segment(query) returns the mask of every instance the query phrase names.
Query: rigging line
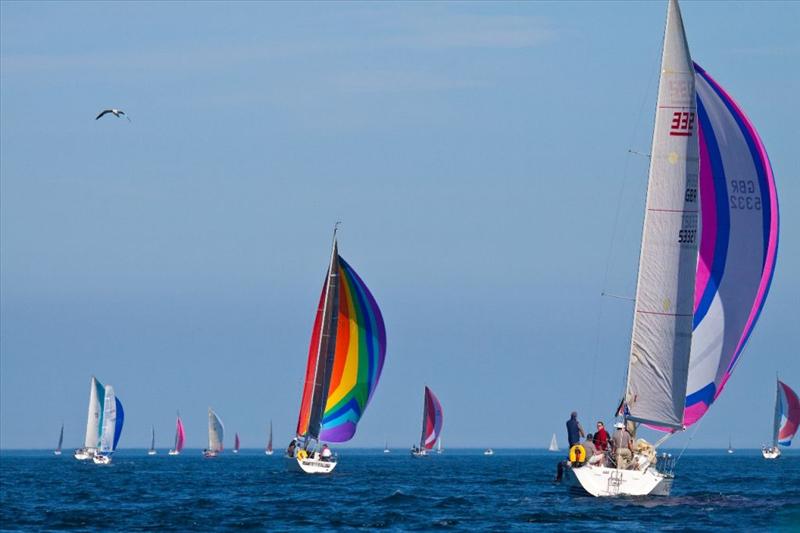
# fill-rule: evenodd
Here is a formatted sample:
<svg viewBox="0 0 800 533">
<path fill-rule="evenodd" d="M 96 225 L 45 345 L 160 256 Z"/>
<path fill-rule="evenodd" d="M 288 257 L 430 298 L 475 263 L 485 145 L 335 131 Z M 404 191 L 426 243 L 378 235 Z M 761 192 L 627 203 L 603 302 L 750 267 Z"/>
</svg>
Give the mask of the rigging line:
<svg viewBox="0 0 800 533">
<path fill-rule="evenodd" d="M 705 417 L 698 420 L 689 436 L 689 437 L 686 443 L 676 459 L 674 465 L 676 466 L 693 439 L 696 433 Z"/>
<path fill-rule="evenodd" d="M 606 259 L 602 285 L 603 294 L 606 289 L 618 231 L 622 202 L 629 177 L 630 157 L 626 156 L 623 168 L 622 179 L 617 199 L 612 228 L 611 241 Z M 591 392 L 589 398 L 595 398 L 595 387 L 597 368 L 597 361 L 599 354 L 601 339 L 601 333 L 603 310 L 603 298 L 601 294 L 596 323 L 596 328 L 595 342 L 590 381 L 590 388 Z M 628 146 L 632 146 L 638 132 L 645 106 L 651 91 L 654 81 L 658 79 L 659 70 L 655 70 L 648 80 L 639 108 L 636 119 L 631 130 Z M 660 45 L 658 51 L 660 56 Z M 627 381 L 627 375 L 624 380 Z"/>
</svg>

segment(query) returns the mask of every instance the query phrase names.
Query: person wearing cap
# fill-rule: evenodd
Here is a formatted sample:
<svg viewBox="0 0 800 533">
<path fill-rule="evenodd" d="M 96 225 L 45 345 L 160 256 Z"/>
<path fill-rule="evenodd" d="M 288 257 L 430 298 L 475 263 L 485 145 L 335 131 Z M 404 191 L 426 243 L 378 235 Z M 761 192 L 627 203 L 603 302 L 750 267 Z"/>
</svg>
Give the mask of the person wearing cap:
<svg viewBox="0 0 800 533">
<path fill-rule="evenodd" d="M 585 435 L 583 428 L 577 419 L 577 411 L 572 411 L 570 418 L 566 423 L 568 438 L 569 448 L 580 443 L 580 439 L 584 437 Z"/>
<path fill-rule="evenodd" d="M 625 428 L 625 424 L 618 421 L 615 425 L 615 430 L 611 437 L 612 453 L 616 459 L 616 464 L 618 469 L 626 469 L 633 456 L 633 440 L 630 434 Z"/>
</svg>

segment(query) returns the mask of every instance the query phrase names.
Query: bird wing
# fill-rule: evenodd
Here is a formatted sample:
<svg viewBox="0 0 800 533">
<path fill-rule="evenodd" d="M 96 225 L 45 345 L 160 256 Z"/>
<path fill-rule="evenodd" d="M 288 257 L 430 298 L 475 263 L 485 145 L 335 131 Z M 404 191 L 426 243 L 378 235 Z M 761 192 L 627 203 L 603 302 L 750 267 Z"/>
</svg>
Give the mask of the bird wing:
<svg viewBox="0 0 800 533">
<path fill-rule="evenodd" d="M 110 113 L 112 111 L 107 109 L 105 111 L 104 109 L 101 113 L 97 115 L 96 120 L 97 120 L 106 114 Z"/>
</svg>

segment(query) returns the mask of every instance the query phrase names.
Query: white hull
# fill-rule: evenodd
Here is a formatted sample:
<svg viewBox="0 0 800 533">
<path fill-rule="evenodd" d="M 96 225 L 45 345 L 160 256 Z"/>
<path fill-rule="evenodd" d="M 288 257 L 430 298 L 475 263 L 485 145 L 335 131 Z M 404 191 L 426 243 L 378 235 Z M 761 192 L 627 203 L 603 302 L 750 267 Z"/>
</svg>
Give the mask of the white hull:
<svg viewBox="0 0 800 533">
<path fill-rule="evenodd" d="M 579 489 L 595 497 L 620 496 L 640 496 L 655 495 L 668 496 L 670 491 L 673 479 L 662 474 L 653 468 L 649 468 L 645 471 L 631 470 L 620 470 L 615 468 L 587 465 L 576 468 L 566 467 L 565 479 L 571 490 Z"/>
<path fill-rule="evenodd" d="M 53 452 L 55 456 L 59 456 L 63 454 L 62 453 L 61 450 L 56 450 Z"/>
<path fill-rule="evenodd" d="M 204 450 L 203 453 L 204 458 L 214 458 L 218 456 L 218 452 L 209 450 Z"/>
<path fill-rule="evenodd" d="M 302 459 L 293 457 L 288 457 L 289 468 L 293 470 L 303 472 L 309 474 L 329 474 L 334 470 L 338 463 L 334 461 L 324 461 L 314 458 L 306 458 Z"/>
<path fill-rule="evenodd" d="M 173 456 L 179 455 L 180 453 L 179 451 L 175 450 L 169 450 L 168 455 Z"/>
<path fill-rule="evenodd" d="M 776 447 L 774 448 L 762 448 L 762 456 L 766 459 L 776 459 L 780 457 L 782 452 Z"/>
<path fill-rule="evenodd" d="M 94 457 L 94 450 L 79 449 L 74 451 L 74 458 L 81 461 L 90 460 Z"/>
<path fill-rule="evenodd" d="M 486 456 L 490 456 L 494 455 L 494 453 L 492 449 L 488 449 L 484 451 L 484 455 Z"/>
<path fill-rule="evenodd" d="M 419 458 L 424 457 L 428 457 L 429 454 L 428 454 L 427 450 L 423 449 L 419 449 L 415 450 L 413 448 L 410 453 L 412 457 Z"/>
<path fill-rule="evenodd" d="M 155 450 L 148 450 L 148 455 L 151 456 L 156 455 L 157 453 L 157 451 Z"/>
<path fill-rule="evenodd" d="M 239 452 L 239 450 L 233 450 L 234 455 L 235 454 L 238 454 Z"/>
<path fill-rule="evenodd" d="M 273 450 L 265 450 L 265 455 L 271 456 L 274 453 Z"/>
<path fill-rule="evenodd" d="M 384 449 L 383 452 L 385 454 L 391 453 L 391 450 L 388 449 Z"/>
<path fill-rule="evenodd" d="M 107 465 L 111 463 L 111 456 L 105 455 L 95 455 L 92 459 L 95 464 L 102 465 Z"/>
</svg>

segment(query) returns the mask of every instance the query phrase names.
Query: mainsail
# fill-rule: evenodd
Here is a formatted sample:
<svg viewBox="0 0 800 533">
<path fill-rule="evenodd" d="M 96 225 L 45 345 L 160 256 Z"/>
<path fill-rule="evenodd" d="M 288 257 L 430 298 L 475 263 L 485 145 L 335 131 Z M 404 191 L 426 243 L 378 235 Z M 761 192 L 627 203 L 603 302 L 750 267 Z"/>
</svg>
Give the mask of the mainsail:
<svg viewBox="0 0 800 533">
<path fill-rule="evenodd" d="M 238 433 L 239 432 L 235 433 L 234 448 L 234 452 L 238 453 L 238 452 L 240 448 L 240 439 Z"/>
<path fill-rule="evenodd" d="M 552 436 L 548 450 L 551 451 L 559 451 L 559 449 L 557 443 L 556 435 L 555 432 Z"/>
<path fill-rule="evenodd" d="M 208 414 L 208 435 L 209 439 L 208 450 L 215 452 L 219 452 L 223 450 L 224 428 L 222 422 L 215 412 L 209 407 Z"/>
<path fill-rule="evenodd" d="M 102 426 L 102 418 L 104 410 L 105 389 L 103 385 L 93 376 L 91 380 L 87 425 L 84 443 L 84 449 L 98 449 Z"/>
<path fill-rule="evenodd" d="M 56 449 L 56 451 L 61 452 L 63 443 L 64 427 L 63 421 L 62 423 L 59 436 L 58 445 Z"/>
<path fill-rule="evenodd" d="M 694 90 L 694 73 L 677 2 L 670 0 L 664 42 L 645 213 L 625 400 L 628 419 L 674 429 L 682 428 L 692 333 L 693 299 L 698 248 L 698 147 Z"/>
<path fill-rule="evenodd" d="M 704 69 L 694 64 L 700 159 L 699 191 L 701 208 L 701 230 L 694 299 L 694 321 L 684 423 L 687 427 L 699 420 L 721 393 L 735 366 L 758 319 L 768 294 L 775 267 L 778 245 L 779 219 L 777 193 L 772 169 L 764 146 L 753 124 L 730 96 Z"/>
<path fill-rule="evenodd" d="M 777 382 L 777 393 L 775 409 L 773 440 L 773 448 L 779 444 L 783 446 L 789 446 L 800 425 L 800 400 L 795 392 L 788 386 L 779 380 Z"/>
<path fill-rule="evenodd" d="M 149 450 L 151 451 L 155 451 L 155 439 L 154 426 L 151 426 L 151 442 Z"/>
<path fill-rule="evenodd" d="M 354 436 L 358 423 L 374 393 L 382 371 L 386 349 L 386 334 L 381 312 L 374 298 L 361 278 L 339 254 L 334 230 L 333 249 L 312 332 L 305 381 L 297 427 L 297 437 L 335 442 L 346 442 Z"/>
<path fill-rule="evenodd" d="M 420 443 L 420 448 L 432 449 L 436 443 L 441 433 L 443 420 L 442 408 L 440 402 L 431 390 L 426 385 L 424 395 L 424 404 L 422 428 Z"/>
<path fill-rule="evenodd" d="M 266 447 L 266 451 L 271 453 L 273 450 L 273 434 L 272 421 L 270 421 L 269 430 L 269 435 L 268 442 Z"/>
</svg>

